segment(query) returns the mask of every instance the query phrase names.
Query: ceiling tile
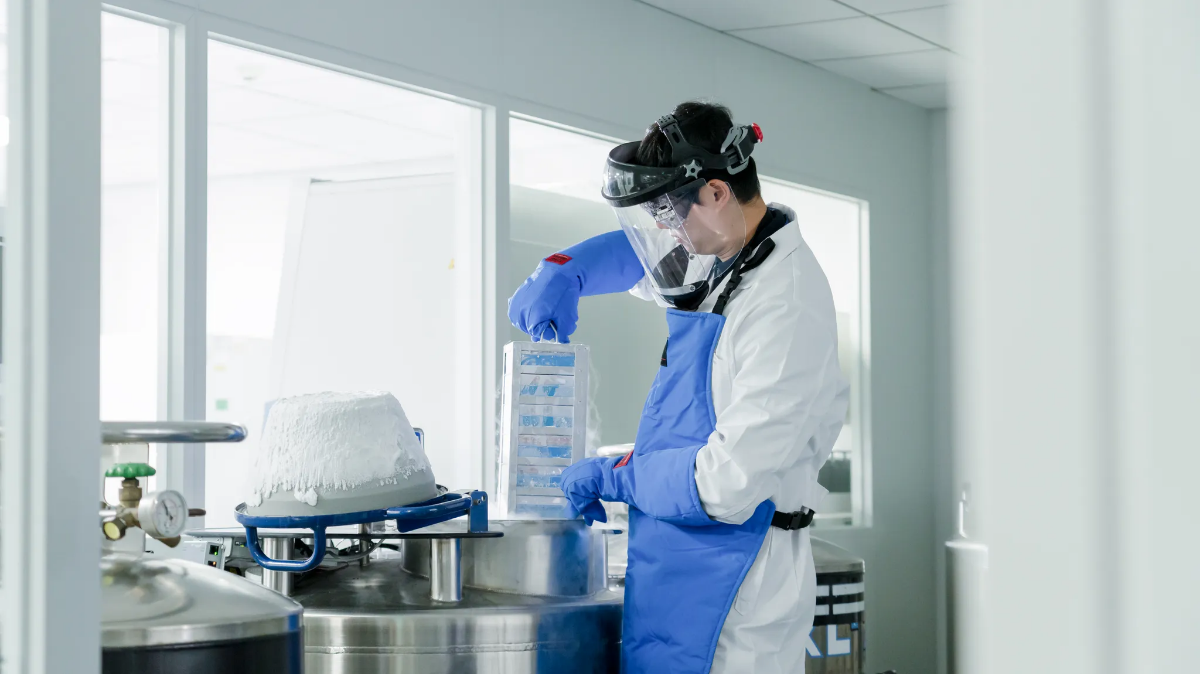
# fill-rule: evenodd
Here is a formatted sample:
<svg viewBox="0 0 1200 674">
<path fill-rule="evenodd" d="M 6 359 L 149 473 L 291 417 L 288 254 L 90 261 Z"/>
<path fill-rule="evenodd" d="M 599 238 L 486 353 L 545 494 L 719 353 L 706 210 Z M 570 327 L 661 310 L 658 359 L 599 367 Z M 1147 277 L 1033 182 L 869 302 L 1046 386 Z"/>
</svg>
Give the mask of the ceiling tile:
<svg viewBox="0 0 1200 674">
<path fill-rule="evenodd" d="M 448 138 L 417 132 L 381 122 L 341 113 L 242 122 L 231 126 L 241 130 L 257 133 L 265 137 L 292 142 L 296 144 L 326 148 L 372 161 L 397 161 L 444 152 L 449 145 Z"/>
<path fill-rule="evenodd" d="M 878 19 L 917 35 L 938 45 L 952 49 L 957 47 L 951 43 L 949 24 L 949 7 L 935 7 L 917 10 L 881 14 L 877 15 Z"/>
<path fill-rule="evenodd" d="M 731 2 L 727 0 L 641 0 L 646 3 L 685 18 L 722 31 L 811 22 L 860 16 L 859 12 L 833 0 L 753 0 L 742 2 Z"/>
<path fill-rule="evenodd" d="M 343 111 L 353 115 L 386 122 L 390 124 L 408 129 L 449 137 L 456 135 L 472 125 L 470 108 L 430 97 L 423 101 L 417 100 L 397 106 L 393 105 L 379 107 L 367 106 L 343 107 Z"/>
<path fill-rule="evenodd" d="M 876 14 L 926 8 L 931 7 L 948 5 L 947 0 L 841 0 L 842 3 L 869 14 Z"/>
<path fill-rule="evenodd" d="M 245 86 L 222 85 L 214 83 L 210 85 L 208 99 L 208 121 L 214 124 L 224 124 L 255 120 L 299 116 L 317 114 L 328 111 L 329 107 L 322 107 L 295 100 L 282 95 L 268 93 Z M 338 100 L 334 99 L 329 102 L 336 105 Z"/>
<path fill-rule="evenodd" d="M 944 83 L 947 79 L 947 72 L 950 53 L 940 48 L 926 51 L 859 58 L 818 61 L 816 65 L 844 76 L 857 80 L 874 88 L 881 88 Z"/>
<path fill-rule="evenodd" d="M 927 42 L 869 17 L 857 18 L 735 32 L 733 34 L 760 45 L 799 59 L 808 61 L 869 56 L 922 50 L 930 47 Z"/>
<path fill-rule="evenodd" d="M 314 71 L 322 71 L 319 68 L 288 59 L 269 55 L 249 49 L 210 40 L 208 47 L 208 78 L 210 82 L 259 88 L 304 80 L 313 76 Z"/>
<path fill-rule="evenodd" d="M 357 161 L 352 155 L 322 147 L 296 143 L 286 139 L 267 137 L 257 133 L 220 125 L 212 125 L 209 129 L 208 156 L 208 175 L 223 175 L 280 172 L 296 172 L 311 168 L 353 164 Z"/>
<path fill-rule="evenodd" d="M 930 84 L 918 86 L 884 89 L 880 91 L 895 97 L 920 106 L 932 109 L 941 109 L 947 107 L 947 84 Z"/>
<path fill-rule="evenodd" d="M 332 71 L 325 71 L 314 68 L 303 80 L 292 80 L 255 82 L 248 86 L 256 90 L 321 107 L 348 110 L 391 107 L 420 106 L 439 108 L 447 111 L 461 107 L 461 105 L 410 91 L 402 88 Z"/>
</svg>

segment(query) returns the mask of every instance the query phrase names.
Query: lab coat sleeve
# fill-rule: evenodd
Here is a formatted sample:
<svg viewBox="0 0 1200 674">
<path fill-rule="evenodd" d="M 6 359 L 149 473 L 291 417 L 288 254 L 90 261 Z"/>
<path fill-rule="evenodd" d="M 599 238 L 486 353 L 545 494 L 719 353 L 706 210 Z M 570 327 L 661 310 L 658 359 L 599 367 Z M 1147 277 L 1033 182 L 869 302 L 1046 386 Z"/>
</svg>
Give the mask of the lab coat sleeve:
<svg viewBox="0 0 1200 674">
<path fill-rule="evenodd" d="M 836 325 L 831 311 L 828 316 L 786 296 L 755 302 L 731 335 L 734 358 L 730 403 L 717 417 L 716 428 L 697 456 L 695 477 L 699 496 L 707 514 L 719 521 L 741 525 L 751 516 L 760 503 L 786 490 L 799 493 L 801 502 L 814 510 L 821 491 L 815 477 L 840 429 L 848 400 L 848 387 L 842 377 L 837 356 Z M 780 473 L 802 462 L 814 463 L 809 484 L 781 484 Z"/>
</svg>

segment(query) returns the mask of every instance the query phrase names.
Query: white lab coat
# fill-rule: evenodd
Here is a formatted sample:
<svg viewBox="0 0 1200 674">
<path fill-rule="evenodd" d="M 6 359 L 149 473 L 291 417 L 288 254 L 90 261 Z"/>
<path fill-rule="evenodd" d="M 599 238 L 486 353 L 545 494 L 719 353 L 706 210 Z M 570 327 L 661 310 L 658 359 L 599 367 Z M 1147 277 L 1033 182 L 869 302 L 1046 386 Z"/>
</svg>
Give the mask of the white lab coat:
<svg viewBox="0 0 1200 674">
<path fill-rule="evenodd" d="M 725 311 L 726 322 L 715 350 L 712 387 L 717 426 L 696 458 L 696 484 L 706 512 L 717 521 L 739 524 L 747 520 L 762 501 L 772 499 L 779 511 L 792 512 L 804 506 L 818 511 L 826 490 L 817 483 L 817 473 L 830 454 L 845 419 L 850 387 L 840 371 L 835 311 L 827 278 L 801 235 L 794 211 L 782 205 L 770 205 L 786 214 L 790 223 L 772 235 L 776 248 L 759 268 L 746 273 Z M 815 611 L 816 578 L 808 529 L 793 532 L 770 527 L 757 557 L 743 583 L 721 631 L 711 673 L 802 673 L 806 646 Z M 700 310 L 709 312 L 724 286 L 713 292 Z M 631 292 L 645 299 L 652 298 L 644 281 Z"/>
</svg>

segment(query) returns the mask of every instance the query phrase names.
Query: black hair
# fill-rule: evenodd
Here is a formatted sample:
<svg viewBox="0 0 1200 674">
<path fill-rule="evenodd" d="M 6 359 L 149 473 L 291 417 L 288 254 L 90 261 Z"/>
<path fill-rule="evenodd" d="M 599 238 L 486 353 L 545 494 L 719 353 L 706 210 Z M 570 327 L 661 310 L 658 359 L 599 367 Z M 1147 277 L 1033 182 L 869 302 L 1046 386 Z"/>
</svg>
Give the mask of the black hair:
<svg viewBox="0 0 1200 674">
<path fill-rule="evenodd" d="M 672 113 L 679 125 L 680 130 L 689 142 L 713 153 L 718 153 L 733 124 L 731 111 L 723 105 L 700 101 L 688 101 L 678 105 Z M 706 180 L 717 179 L 728 183 L 739 203 L 746 204 L 762 194 L 754 158 L 750 158 L 748 166 L 737 174 L 730 174 L 724 170 L 705 170 L 700 173 L 700 177 Z M 656 122 L 648 130 L 637 151 L 637 160 L 640 165 L 652 167 L 672 166 L 671 146 Z"/>
</svg>

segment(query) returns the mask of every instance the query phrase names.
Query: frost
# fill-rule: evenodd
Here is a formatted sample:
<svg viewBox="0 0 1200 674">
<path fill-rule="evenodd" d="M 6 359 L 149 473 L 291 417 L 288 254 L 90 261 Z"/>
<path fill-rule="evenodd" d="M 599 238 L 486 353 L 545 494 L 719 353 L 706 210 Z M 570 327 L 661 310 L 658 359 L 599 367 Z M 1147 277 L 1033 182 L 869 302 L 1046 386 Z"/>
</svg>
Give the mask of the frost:
<svg viewBox="0 0 1200 674">
<path fill-rule="evenodd" d="M 314 489 L 310 489 L 302 492 L 298 490 L 293 493 L 294 497 L 298 502 L 302 502 L 315 507 L 318 501 L 318 495 Z"/>
<path fill-rule="evenodd" d="M 251 473 L 248 486 L 252 494 L 246 503 L 254 508 L 275 492 L 292 492 L 298 500 L 315 507 L 319 491 L 347 490 L 366 484 L 396 484 L 418 473 L 431 471 L 429 462 L 398 400 L 388 392 L 334 393 L 326 392 L 280 399 L 271 407 L 259 445 L 251 460 Z"/>
</svg>

